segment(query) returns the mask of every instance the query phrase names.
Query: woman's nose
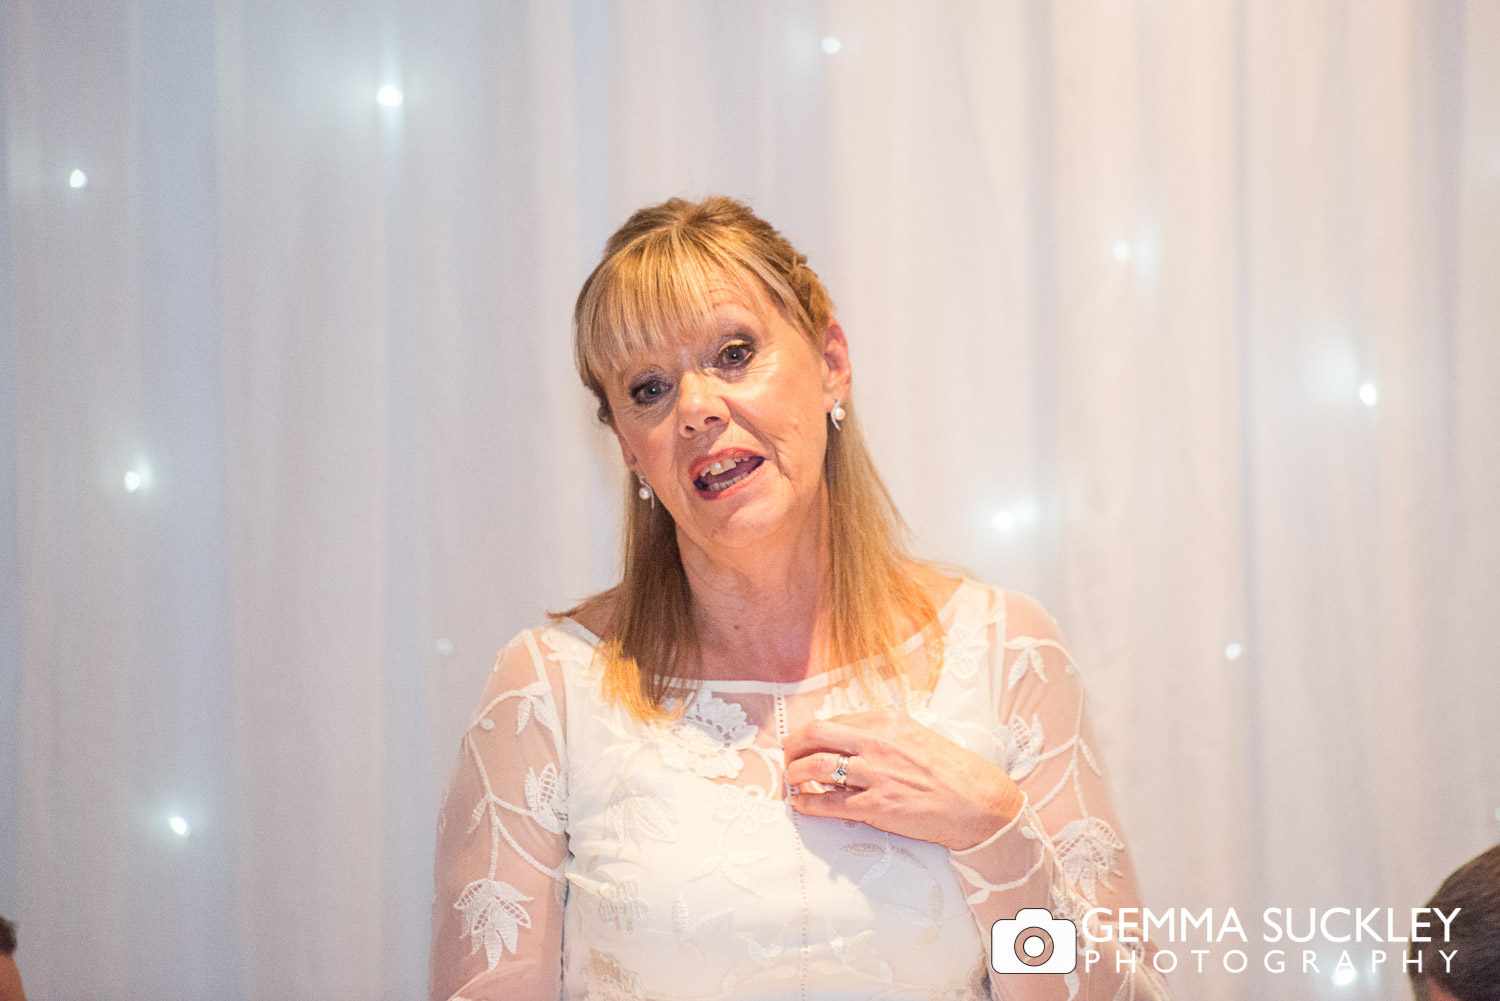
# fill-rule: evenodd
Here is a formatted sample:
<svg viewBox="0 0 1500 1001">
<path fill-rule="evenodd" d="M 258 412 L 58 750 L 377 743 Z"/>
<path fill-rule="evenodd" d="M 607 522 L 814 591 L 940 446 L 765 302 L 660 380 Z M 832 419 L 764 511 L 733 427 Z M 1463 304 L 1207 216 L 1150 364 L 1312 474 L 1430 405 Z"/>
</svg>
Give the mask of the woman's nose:
<svg viewBox="0 0 1500 1001">
<path fill-rule="evenodd" d="M 719 390 L 719 381 L 696 372 L 686 372 L 680 380 L 677 410 L 677 419 L 680 433 L 686 437 L 691 437 L 710 427 L 727 422 L 729 415 Z"/>
</svg>

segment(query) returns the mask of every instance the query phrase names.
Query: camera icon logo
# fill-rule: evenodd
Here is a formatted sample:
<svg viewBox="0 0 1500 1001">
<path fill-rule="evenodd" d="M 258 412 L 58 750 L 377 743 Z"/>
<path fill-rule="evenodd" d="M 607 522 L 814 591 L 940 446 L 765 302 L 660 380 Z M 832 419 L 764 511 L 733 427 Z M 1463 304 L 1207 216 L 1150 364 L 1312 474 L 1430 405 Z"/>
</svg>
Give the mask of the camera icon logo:
<svg viewBox="0 0 1500 1001">
<path fill-rule="evenodd" d="M 1014 918 L 994 921 L 991 931 L 991 966 L 998 973 L 1068 974 L 1076 970 L 1078 932 L 1074 921 L 1057 918 L 1046 908 L 1024 908 Z"/>
</svg>

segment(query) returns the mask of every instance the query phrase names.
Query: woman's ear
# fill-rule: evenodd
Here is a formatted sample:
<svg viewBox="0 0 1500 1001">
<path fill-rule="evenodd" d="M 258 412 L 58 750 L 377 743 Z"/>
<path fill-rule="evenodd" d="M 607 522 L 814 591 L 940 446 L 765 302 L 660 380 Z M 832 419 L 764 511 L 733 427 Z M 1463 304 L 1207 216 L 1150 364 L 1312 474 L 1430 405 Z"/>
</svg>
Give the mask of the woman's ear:
<svg viewBox="0 0 1500 1001">
<path fill-rule="evenodd" d="M 836 321 L 831 320 L 826 331 L 823 353 L 824 377 L 824 390 L 830 397 L 830 405 L 833 400 L 849 400 L 852 383 L 852 377 L 847 340 L 840 324 Z"/>
<path fill-rule="evenodd" d="M 616 427 L 611 423 L 611 430 L 614 434 L 621 451 L 623 461 L 632 474 L 639 474 L 638 462 L 634 453 Z"/>
</svg>

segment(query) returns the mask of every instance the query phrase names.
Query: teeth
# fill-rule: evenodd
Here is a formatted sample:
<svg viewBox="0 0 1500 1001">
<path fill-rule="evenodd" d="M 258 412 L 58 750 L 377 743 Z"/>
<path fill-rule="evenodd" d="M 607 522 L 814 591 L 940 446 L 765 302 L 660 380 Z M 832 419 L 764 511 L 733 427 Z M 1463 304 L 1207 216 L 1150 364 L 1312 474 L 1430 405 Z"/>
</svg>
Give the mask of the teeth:
<svg viewBox="0 0 1500 1001">
<path fill-rule="evenodd" d="M 704 475 L 711 473 L 719 473 L 725 470 L 734 468 L 742 462 L 748 462 L 748 457 L 736 459 L 728 459 L 715 463 L 704 471 Z M 719 492 L 737 483 L 750 473 L 746 472 L 726 481 L 709 485 L 707 489 L 713 492 Z"/>
<path fill-rule="evenodd" d="M 729 458 L 716 461 L 710 466 L 704 470 L 704 474 L 720 474 L 727 470 L 732 469 L 741 462 L 746 460 L 739 458 Z"/>
</svg>

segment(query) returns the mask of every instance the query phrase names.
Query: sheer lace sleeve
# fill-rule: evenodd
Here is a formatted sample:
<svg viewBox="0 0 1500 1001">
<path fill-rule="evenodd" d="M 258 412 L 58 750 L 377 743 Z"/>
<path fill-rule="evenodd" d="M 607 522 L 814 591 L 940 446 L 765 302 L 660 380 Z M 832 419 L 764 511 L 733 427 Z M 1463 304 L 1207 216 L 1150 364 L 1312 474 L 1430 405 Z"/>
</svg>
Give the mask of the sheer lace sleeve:
<svg viewBox="0 0 1500 1001">
<path fill-rule="evenodd" d="M 1062 1001 L 1073 998 L 1165 1001 L 1167 993 L 1163 979 L 1152 966 L 1156 943 L 1092 941 L 1083 933 L 1084 921 L 1098 935 L 1120 908 L 1142 906 L 1135 874 L 1110 797 L 1085 709 L 1085 694 L 1077 670 L 1051 618 L 1033 598 L 1006 591 L 1002 655 L 995 658 L 996 725 L 1006 754 L 1006 769 L 1027 798 L 1023 810 L 1012 822 L 975 847 L 951 853 L 951 860 L 967 888 L 969 904 L 987 944 L 994 921 L 1012 918 L 1023 908 L 1044 908 L 1079 925 L 1079 958 L 1075 973 L 1063 975 L 991 975 L 994 996 L 1031 1001 Z"/>
<path fill-rule="evenodd" d="M 458 760 L 446 790 L 438 822 L 429 991 L 431 999 L 463 998 L 469 1001 L 501 1001 L 513 998 L 554 998 L 560 995 L 566 836 L 566 761 L 562 727 L 562 684 L 556 659 L 550 659 L 535 630 L 526 630 L 499 653 L 477 712 L 462 739 Z"/>
</svg>

